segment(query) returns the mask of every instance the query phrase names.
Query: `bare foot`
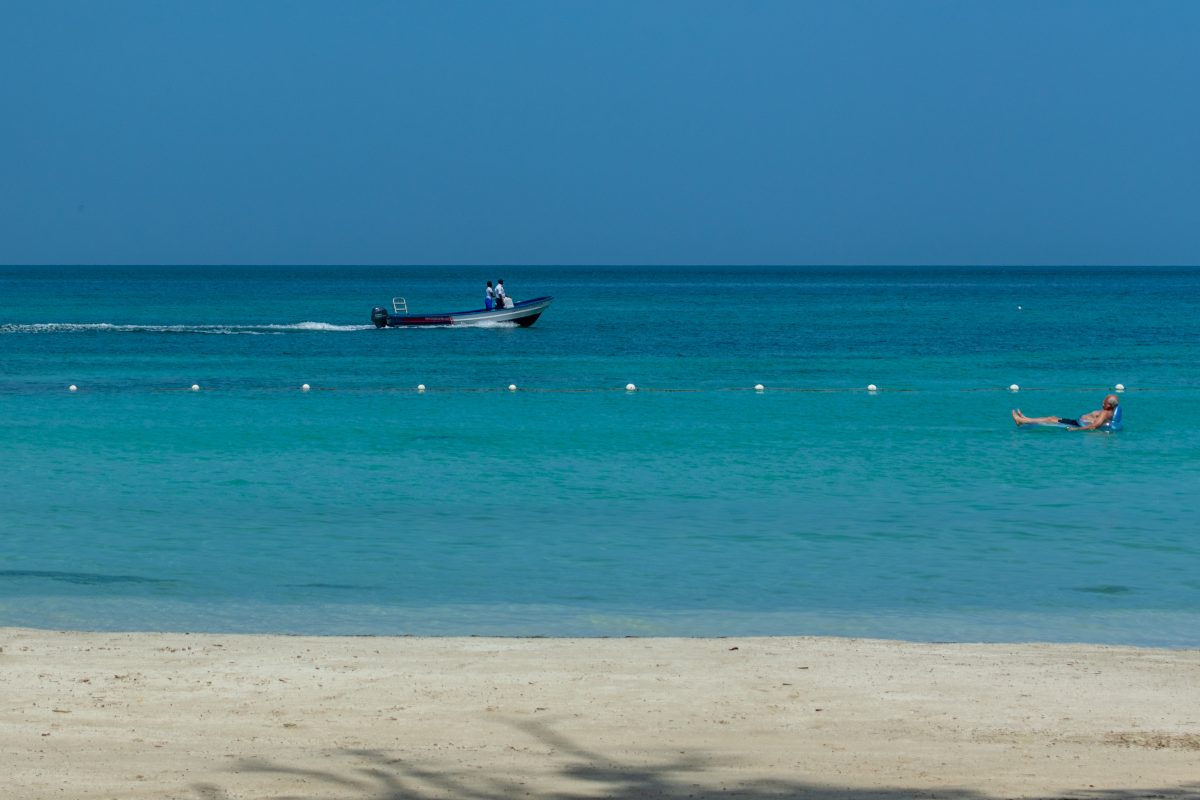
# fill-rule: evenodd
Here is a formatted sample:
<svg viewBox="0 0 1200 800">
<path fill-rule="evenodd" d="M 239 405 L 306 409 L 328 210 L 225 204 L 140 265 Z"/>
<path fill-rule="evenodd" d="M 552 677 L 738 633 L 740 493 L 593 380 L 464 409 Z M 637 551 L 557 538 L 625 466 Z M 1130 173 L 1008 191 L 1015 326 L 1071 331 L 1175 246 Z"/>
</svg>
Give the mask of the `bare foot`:
<svg viewBox="0 0 1200 800">
<path fill-rule="evenodd" d="M 1030 420 L 1018 409 L 1012 409 L 1012 418 L 1017 425 L 1027 424 Z"/>
</svg>

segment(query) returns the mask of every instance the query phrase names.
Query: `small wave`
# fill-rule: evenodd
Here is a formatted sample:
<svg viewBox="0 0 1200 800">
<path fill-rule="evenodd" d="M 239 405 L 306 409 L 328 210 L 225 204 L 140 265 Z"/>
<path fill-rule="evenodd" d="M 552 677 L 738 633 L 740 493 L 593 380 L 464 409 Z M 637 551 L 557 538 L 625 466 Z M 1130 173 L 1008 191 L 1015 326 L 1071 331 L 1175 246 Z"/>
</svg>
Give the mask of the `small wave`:
<svg viewBox="0 0 1200 800">
<path fill-rule="evenodd" d="M 518 323 L 510 320 L 506 321 L 502 321 L 482 320 L 483 321 L 465 322 L 456 323 L 453 327 L 484 328 L 513 328 L 518 327 Z"/>
<path fill-rule="evenodd" d="M 347 325 L 310 321 L 288 324 L 183 324 L 175 325 L 96 323 L 40 323 L 20 324 L 14 323 L 0 324 L 0 334 L 83 333 L 151 333 L 219 335 L 282 335 L 290 331 L 301 332 L 347 332 L 373 329 L 373 325 Z"/>
<path fill-rule="evenodd" d="M 30 570 L 0 570 L 0 579 L 21 578 L 51 580 L 86 585 L 100 585 L 124 583 L 151 584 L 167 584 L 173 582 L 162 579 L 132 575 L 115 575 L 79 572 L 48 571 Z"/>
</svg>

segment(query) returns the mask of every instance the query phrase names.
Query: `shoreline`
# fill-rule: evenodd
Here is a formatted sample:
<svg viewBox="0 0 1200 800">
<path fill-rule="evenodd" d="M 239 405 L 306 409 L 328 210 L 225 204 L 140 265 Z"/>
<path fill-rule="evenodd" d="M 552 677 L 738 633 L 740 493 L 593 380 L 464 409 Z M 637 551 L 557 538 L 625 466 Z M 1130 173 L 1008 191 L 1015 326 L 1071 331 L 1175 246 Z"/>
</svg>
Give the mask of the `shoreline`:
<svg viewBox="0 0 1200 800">
<path fill-rule="evenodd" d="M 1036 613 L 1018 610 L 907 613 L 903 610 L 807 611 L 665 611 L 621 607 L 597 610 L 550 604 L 516 604 L 496 607 L 484 604 L 452 604 L 399 607 L 369 604 L 319 603 L 303 606 L 264 602 L 251 605 L 226 603 L 193 604 L 140 597 L 88 597 L 85 613 L 80 613 L 80 597 L 62 597 L 36 604 L 24 597 L 9 618 L 8 627 L 85 633 L 208 634 L 217 635 L 409 638 L 540 638 L 583 639 L 644 638 L 719 639 L 733 636 L 868 639 L 914 643 L 1045 644 L 1123 646 L 1180 650 L 1200 648 L 1200 615 L 1193 611 L 1099 609 Z M 106 627 L 90 627 L 89 621 L 106 620 Z"/>
<path fill-rule="evenodd" d="M 9 768 L 8 797 L 222 799 L 250 797 L 352 798 L 529 797 L 907 797 L 917 793 L 958 798 L 1077 796 L 1200 797 L 1200 650 L 1078 644 L 978 644 L 811 637 L 597 638 L 318 636 L 189 633 L 88 633 L 0 628 L 0 675 L 7 700 L 0 715 L 0 747 Z"/>
</svg>

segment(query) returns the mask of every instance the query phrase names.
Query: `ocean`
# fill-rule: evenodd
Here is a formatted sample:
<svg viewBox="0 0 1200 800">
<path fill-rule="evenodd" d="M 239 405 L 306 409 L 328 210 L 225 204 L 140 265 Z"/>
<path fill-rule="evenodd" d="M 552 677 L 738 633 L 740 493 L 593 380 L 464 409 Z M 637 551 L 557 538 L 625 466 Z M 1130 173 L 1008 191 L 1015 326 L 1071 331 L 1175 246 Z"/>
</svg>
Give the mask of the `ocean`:
<svg viewBox="0 0 1200 800">
<path fill-rule="evenodd" d="M 389 635 L 651 636 L 828 635 L 943 641 L 1064 641 L 1200 647 L 1200 268 L 1102 268 L 108 267 L 0 267 L 0 625 L 74 629 Z M 536 325 L 376 330 L 369 310 L 403 294 L 415 313 L 481 307 L 484 282 L 501 277 L 516 300 L 551 294 L 556 300 Z M 1016 429 L 1009 413 L 1074 416 L 1092 410 L 1118 382 L 1126 428 L 1115 434 Z"/>
</svg>

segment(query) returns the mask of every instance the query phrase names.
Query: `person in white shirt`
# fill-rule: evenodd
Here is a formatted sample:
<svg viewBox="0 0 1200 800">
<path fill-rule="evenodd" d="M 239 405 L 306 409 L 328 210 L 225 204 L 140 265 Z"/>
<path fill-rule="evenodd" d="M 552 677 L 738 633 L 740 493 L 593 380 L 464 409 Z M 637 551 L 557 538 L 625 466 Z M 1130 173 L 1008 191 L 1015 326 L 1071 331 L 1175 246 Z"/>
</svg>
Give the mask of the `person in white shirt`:
<svg viewBox="0 0 1200 800">
<path fill-rule="evenodd" d="M 503 279 L 498 279 L 495 289 L 495 294 L 496 304 L 498 308 L 506 308 L 506 294 L 504 286 Z"/>
<path fill-rule="evenodd" d="M 494 306 L 495 292 L 491 281 L 489 280 L 487 283 L 485 294 L 485 310 L 492 310 Z"/>
</svg>

